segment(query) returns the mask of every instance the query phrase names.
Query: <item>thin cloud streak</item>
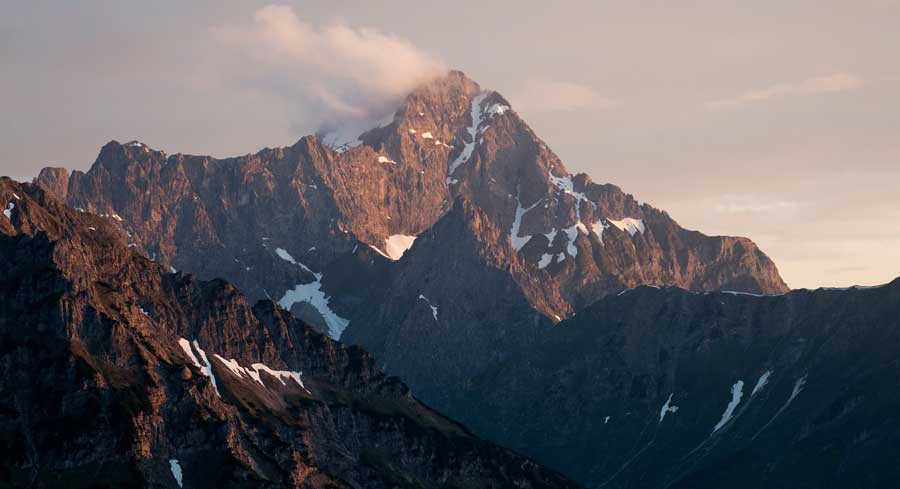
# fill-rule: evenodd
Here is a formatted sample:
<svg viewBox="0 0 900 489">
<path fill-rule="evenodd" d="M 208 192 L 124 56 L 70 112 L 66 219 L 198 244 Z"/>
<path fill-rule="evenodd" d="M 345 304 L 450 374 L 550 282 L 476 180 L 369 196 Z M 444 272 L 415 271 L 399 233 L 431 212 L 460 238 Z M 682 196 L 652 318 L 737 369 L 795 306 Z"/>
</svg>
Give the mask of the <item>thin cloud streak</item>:
<svg viewBox="0 0 900 489">
<path fill-rule="evenodd" d="M 528 80 L 516 90 L 510 97 L 519 109 L 537 112 L 572 112 L 595 109 L 607 109 L 620 105 L 615 101 L 599 94 L 589 87 L 579 84 L 566 81 L 541 78 L 533 78 Z"/>
<path fill-rule="evenodd" d="M 863 86 L 863 80 L 855 75 L 843 72 L 839 72 L 828 76 L 810 78 L 800 82 L 792 83 L 783 83 L 760 89 L 752 90 L 731 98 L 710 102 L 705 105 L 706 109 L 712 111 L 734 110 L 771 100 L 783 99 L 790 97 L 843 92 L 855 90 Z"/>
</svg>

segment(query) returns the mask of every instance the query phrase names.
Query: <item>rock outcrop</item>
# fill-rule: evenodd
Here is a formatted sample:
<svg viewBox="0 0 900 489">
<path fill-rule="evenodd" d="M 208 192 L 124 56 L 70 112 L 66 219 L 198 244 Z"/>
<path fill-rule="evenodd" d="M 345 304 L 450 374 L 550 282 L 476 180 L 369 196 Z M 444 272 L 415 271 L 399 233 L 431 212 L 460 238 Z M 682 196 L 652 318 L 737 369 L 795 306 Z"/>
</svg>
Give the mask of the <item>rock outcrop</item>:
<svg viewBox="0 0 900 489">
<path fill-rule="evenodd" d="M 162 153 L 138 142 L 106 144 L 87 173 L 46 169 L 35 182 L 72 206 L 104 217 L 132 246 L 168 269 L 189 271 L 202 279 L 226 278 L 253 300 L 271 298 L 320 331 L 371 350 L 384 369 L 406 380 L 426 403 L 454 415 L 462 413 L 449 403 L 448 388 L 494 368 L 511 353 L 532 344 L 544 330 L 602 298 L 642 284 L 679 287 L 696 291 L 734 290 L 768 295 L 788 290 L 772 261 L 747 238 L 707 236 L 681 227 L 663 211 L 638 201 L 612 184 L 594 184 L 586 174 L 573 175 L 500 94 L 484 89 L 458 71 L 419 87 L 404 100 L 390 123 L 363 133 L 357 141 L 334 148 L 311 135 L 291 146 L 228 159 Z"/>
<path fill-rule="evenodd" d="M 878 288 L 799 290 L 771 298 L 729 293 L 698 293 L 672 288 L 641 287 L 618 296 L 607 297 L 557 325 L 529 349 L 513 355 L 503 365 L 470 382 L 459 395 L 469 409 L 463 419 L 477 432 L 533 457 L 591 487 L 630 488 L 897 487 L 900 476 L 893 449 L 900 440 L 900 370 L 900 278 Z"/>
<path fill-rule="evenodd" d="M 402 382 L 381 372 L 360 347 L 347 347 L 313 330 L 268 300 L 252 304 L 232 285 L 224 280 L 200 281 L 185 273 L 173 273 L 128 247 L 108 219 L 72 209 L 49 198 L 41 188 L 0 179 L 0 203 L 9 211 L 0 217 L 0 438 L 0 487 L 145 487 L 372 488 L 479 487 L 576 488 L 575 484 L 519 455 L 473 437 L 464 427 L 420 404 Z"/>
</svg>

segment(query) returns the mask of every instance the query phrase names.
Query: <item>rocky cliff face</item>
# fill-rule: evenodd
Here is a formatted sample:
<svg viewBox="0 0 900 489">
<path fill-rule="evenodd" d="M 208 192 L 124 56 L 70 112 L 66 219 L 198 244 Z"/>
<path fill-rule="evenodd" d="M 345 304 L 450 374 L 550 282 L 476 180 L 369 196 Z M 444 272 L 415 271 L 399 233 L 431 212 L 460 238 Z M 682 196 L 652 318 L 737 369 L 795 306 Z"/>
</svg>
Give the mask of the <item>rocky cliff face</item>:
<svg viewBox="0 0 900 489">
<path fill-rule="evenodd" d="M 344 346 L 316 332 L 267 300 L 253 305 L 225 280 L 199 281 L 186 273 L 173 273 L 129 248 L 109 219 L 73 210 L 47 197 L 41 189 L 0 178 L 0 201 L 7 212 L 0 216 L 0 423 L 0 487 L 293 487 L 314 488 L 515 487 L 546 488 L 577 487 L 558 475 L 508 451 L 475 438 L 461 426 L 419 404 L 396 378 L 385 376 L 363 349 Z"/>
<path fill-rule="evenodd" d="M 694 293 L 682 290 L 644 287 L 604 299 L 556 326 L 534 345 L 473 382 L 461 395 L 469 410 L 466 419 L 479 432 L 530 455 L 592 487 L 648 488 L 895 487 L 900 483 L 900 467 L 895 463 L 894 448 L 900 440 L 898 353 L 900 349 L 900 283 L 900 278 L 880 288 L 803 291 L 772 297 L 722 293 Z"/>
<path fill-rule="evenodd" d="M 189 271 L 204 279 L 222 277 L 234 283 L 252 299 L 271 298 L 320 330 L 370 349 L 388 371 L 407 379 L 425 400 L 442 409 L 447 386 L 487 370 L 551 325 L 607 295 L 642 284 L 676 286 L 699 291 L 726 289 L 769 294 L 787 290 L 772 261 L 747 238 L 712 237 L 682 228 L 664 212 L 637 201 L 613 185 L 592 183 L 586 174 L 571 175 L 556 155 L 540 140 L 500 94 L 483 89 L 457 71 L 411 92 L 388 124 L 361 134 L 359 140 L 334 148 L 307 136 L 292 146 L 229 159 L 165 154 L 137 142 L 106 144 L 88 173 L 44 169 L 35 182 L 71 205 L 105 217 L 133 247 L 168 268 Z"/>
</svg>

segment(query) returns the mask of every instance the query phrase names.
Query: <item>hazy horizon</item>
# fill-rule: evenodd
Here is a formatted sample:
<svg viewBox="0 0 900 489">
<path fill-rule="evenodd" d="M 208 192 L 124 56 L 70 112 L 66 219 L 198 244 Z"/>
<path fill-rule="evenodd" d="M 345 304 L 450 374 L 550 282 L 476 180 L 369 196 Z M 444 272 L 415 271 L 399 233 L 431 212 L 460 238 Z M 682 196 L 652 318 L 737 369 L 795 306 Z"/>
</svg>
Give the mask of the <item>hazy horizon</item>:
<svg viewBox="0 0 900 489">
<path fill-rule="evenodd" d="M 136 139 L 160 150 L 227 157 L 290 144 L 325 125 L 365 125 L 424 77 L 447 68 L 462 70 L 485 88 L 498 90 L 573 171 L 588 173 L 594 181 L 614 183 L 637 198 L 670 213 L 681 225 L 704 233 L 750 236 L 774 261 L 791 288 L 882 284 L 900 275 L 900 85 L 900 69 L 893 53 L 900 37 L 892 25 L 900 12 L 900 1 L 761 3 L 750 5 L 697 2 L 644 9 L 626 2 L 574 2 L 562 10 L 546 4 L 458 2 L 459 8 L 443 11 L 413 2 L 358 6 L 348 2 L 237 2 L 155 3 L 152 8 L 95 1 L 63 6 L 39 1 L 10 7 L 0 23 L 0 61 L 7 69 L 0 86 L 8 116 L 2 121 L 0 173 L 28 181 L 45 165 L 87 170 L 103 143 Z"/>
</svg>

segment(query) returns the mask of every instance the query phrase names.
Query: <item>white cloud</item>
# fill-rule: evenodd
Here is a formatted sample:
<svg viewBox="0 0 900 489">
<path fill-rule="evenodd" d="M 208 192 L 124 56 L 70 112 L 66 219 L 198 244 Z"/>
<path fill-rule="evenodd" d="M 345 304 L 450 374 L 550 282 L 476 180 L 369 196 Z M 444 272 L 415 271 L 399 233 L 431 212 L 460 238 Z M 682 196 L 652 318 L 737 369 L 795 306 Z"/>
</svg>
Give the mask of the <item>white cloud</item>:
<svg viewBox="0 0 900 489">
<path fill-rule="evenodd" d="M 402 97 L 418 85 L 445 72 L 444 64 L 405 39 L 367 27 L 354 27 L 338 22 L 323 26 L 317 26 L 303 20 L 290 6 L 268 5 L 257 10 L 249 24 L 215 26 L 211 28 L 212 37 L 227 49 L 228 60 L 220 64 L 222 75 L 284 99 L 295 123 L 302 126 L 317 122 L 320 130 L 325 132 L 346 125 L 365 125 L 391 115 Z"/>
<path fill-rule="evenodd" d="M 802 96 L 850 91 L 860 88 L 863 83 L 862 79 L 850 73 L 841 72 L 827 76 L 812 78 L 797 83 L 782 83 L 765 88 L 748 91 L 735 97 L 711 102 L 705 105 L 706 109 L 714 111 L 737 109 L 769 100 L 780 99 L 793 96 Z"/>
<path fill-rule="evenodd" d="M 594 90 L 586 86 L 565 81 L 546 79 L 529 79 L 511 95 L 511 99 L 520 110 L 531 110 L 537 112 L 572 112 L 591 109 L 605 109 L 618 105 L 615 101 L 597 94 Z"/>
</svg>

